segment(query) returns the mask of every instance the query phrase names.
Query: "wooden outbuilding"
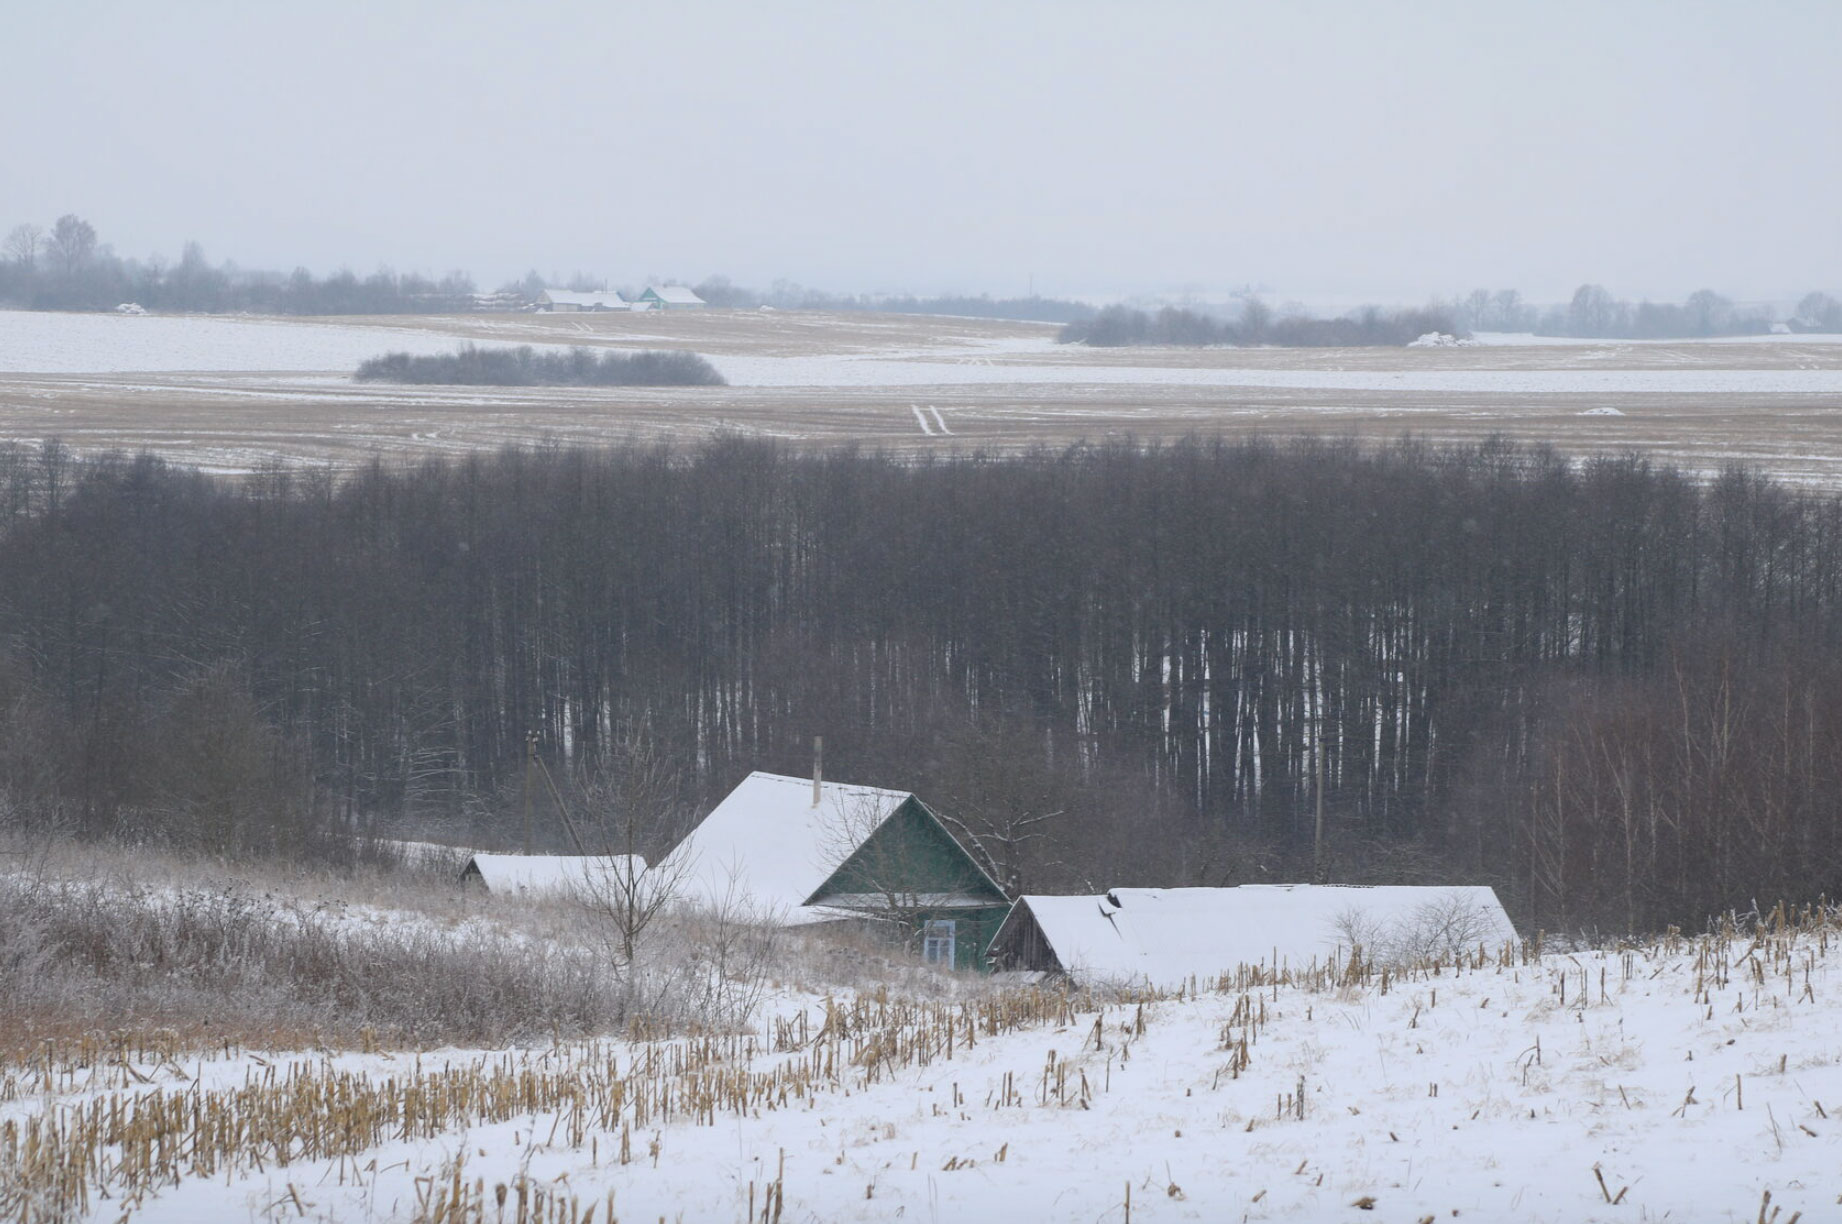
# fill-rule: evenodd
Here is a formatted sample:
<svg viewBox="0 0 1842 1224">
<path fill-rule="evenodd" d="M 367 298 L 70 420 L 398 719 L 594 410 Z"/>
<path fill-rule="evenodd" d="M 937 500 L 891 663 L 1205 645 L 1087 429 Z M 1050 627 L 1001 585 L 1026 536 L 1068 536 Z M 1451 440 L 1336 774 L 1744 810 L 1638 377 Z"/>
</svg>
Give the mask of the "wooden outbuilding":
<svg viewBox="0 0 1842 1224">
<path fill-rule="evenodd" d="M 652 308 L 670 310 L 702 309 L 708 304 L 689 287 L 673 285 L 669 286 L 649 286 L 637 300 Z"/>
<path fill-rule="evenodd" d="M 690 902 L 718 906 L 744 900 L 755 919 L 788 926 L 851 920 L 891 925 L 930 962 L 965 969 L 984 969 L 983 950 L 1011 906 L 1005 894 L 924 802 L 912 793 L 755 772 L 738 785 L 656 868 Z"/>
<path fill-rule="evenodd" d="M 627 300 L 615 291 L 599 291 L 587 292 L 546 289 L 538 300 L 538 309 L 556 312 L 587 312 L 630 311 L 636 309 L 636 304 Z"/>
<path fill-rule="evenodd" d="M 461 883 L 478 885 L 490 893 L 571 897 L 592 902 L 605 902 L 624 893 L 648 868 L 641 856 L 537 855 L 474 853 L 461 872 Z"/>
<path fill-rule="evenodd" d="M 1486 887 L 1249 885 L 1223 888 L 1118 888 L 1097 896 L 1020 896 L 988 946 L 987 956 L 994 970 L 1049 973 L 1080 981 L 1175 988 L 1192 979 L 1204 982 L 1245 965 L 1267 969 L 1302 969 L 1361 947 L 1365 960 L 1404 963 L 1483 946 L 1492 952 L 1518 937 L 1493 889 Z"/>
</svg>

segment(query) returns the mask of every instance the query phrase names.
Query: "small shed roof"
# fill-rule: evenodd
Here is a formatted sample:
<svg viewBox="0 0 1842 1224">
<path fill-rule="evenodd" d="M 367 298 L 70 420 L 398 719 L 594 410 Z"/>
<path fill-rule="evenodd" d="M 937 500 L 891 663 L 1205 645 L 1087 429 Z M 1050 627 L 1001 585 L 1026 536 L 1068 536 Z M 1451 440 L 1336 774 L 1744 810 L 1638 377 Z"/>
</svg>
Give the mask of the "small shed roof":
<svg viewBox="0 0 1842 1224">
<path fill-rule="evenodd" d="M 397 856 L 404 865 L 414 867 L 433 867 L 450 866 L 452 862 L 471 855 L 472 851 L 465 847 L 447 844 L 413 840 L 377 838 L 375 844 L 379 849 Z"/>
<path fill-rule="evenodd" d="M 680 871 L 679 897 L 711 905 L 733 895 L 777 913 L 784 924 L 792 925 L 836 918 L 858 900 L 873 908 L 874 898 L 836 896 L 831 907 L 806 904 L 875 830 L 915 797 L 909 792 L 824 781 L 815 804 L 813 780 L 754 771 L 745 779 L 658 865 L 667 876 Z M 953 905 L 985 900 L 930 894 L 919 899 L 921 903 Z"/>
<path fill-rule="evenodd" d="M 611 291 L 584 292 L 546 289 L 543 294 L 544 300 L 557 305 L 573 305 L 588 309 L 629 309 L 631 304 L 618 293 Z"/>
<path fill-rule="evenodd" d="M 622 886 L 646 872 L 646 861 L 639 856 L 584 856 L 526 855 L 475 853 L 463 870 L 462 879 L 478 878 L 490 892 L 504 894 L 514 893 L 567 895 L 586 891 L 591 894 Z"/>
<path fill-rule="evenodd" d="M 707 304 L 693 290 L 685 286 L 673 285 L 657 286 L 648 286 L 645 294 L 669 305 L 685 305 L 694 306 Z"/>
<path fill-rule="evenodd" d="M 1304 965 L 1349 948 L 1353 934 L 1371 955 L 1405 948 L 1411 940 L 1450 937 L 1463 946 L 1496 945 L 1517 937 L 1493 889 L 1486 887 L 1251 885 L 1226 888 L 1119 888 L 1099 896 L 1021 896 L 991 944 L 995 952 L 1015 925 L 1034 922 L 1061 969 L 1077 979 L 1125 981 L 1173 987 L 1193 977 L 1208 978 L 1243 965 Z M 1058 967 L 1033 963 L 1016 967 L 1038 969 Z"/>
</svg>

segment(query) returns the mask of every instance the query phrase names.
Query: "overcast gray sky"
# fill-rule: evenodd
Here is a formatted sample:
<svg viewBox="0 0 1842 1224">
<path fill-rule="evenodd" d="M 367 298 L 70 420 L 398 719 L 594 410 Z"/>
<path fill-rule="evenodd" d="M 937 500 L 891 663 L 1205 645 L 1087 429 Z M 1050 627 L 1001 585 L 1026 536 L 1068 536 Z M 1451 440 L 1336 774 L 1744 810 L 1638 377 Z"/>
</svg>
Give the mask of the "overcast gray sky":
<svg viewBox="0 0 1842 1224">
<path fill-rule="evenodd" d="M 1842 286 L 1842 2 L 1375 3 L 624 3 L 30 3 L 2 0 L 7 50 L 0 82 L 0 228 L 77 211 L 124 255 L 176 254 L 188 238 L 246 266 L 471 271 L 487 285 L 524 271 L 593 271 L 622 284 L 656 275 L 762 284 L 779 277 L 843 291 L 977 291 L 1107 296 L 1267 285 L 1276 298 L 1413 301 L 1484 285 L 1554 300 L 1590 278 L 1623 295 L 1676 296 L 1704 285 L 1747 298 Z"/>
</svg>

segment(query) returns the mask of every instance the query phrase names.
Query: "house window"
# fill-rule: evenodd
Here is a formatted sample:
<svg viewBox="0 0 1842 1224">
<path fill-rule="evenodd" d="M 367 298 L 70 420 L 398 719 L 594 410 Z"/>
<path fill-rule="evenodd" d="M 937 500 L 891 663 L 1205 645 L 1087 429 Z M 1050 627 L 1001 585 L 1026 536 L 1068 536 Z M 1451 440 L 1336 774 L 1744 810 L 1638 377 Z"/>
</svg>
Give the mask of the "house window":
<svg viewBox="0 0 1842 1224">
<path fill-rule="evenodd" d="M 941 964 L 951 968 L 955 963 L 956 920 L 927 920 L 923 928 L 923 955 L 926 962 L 932 964 Z"/>
</svg>

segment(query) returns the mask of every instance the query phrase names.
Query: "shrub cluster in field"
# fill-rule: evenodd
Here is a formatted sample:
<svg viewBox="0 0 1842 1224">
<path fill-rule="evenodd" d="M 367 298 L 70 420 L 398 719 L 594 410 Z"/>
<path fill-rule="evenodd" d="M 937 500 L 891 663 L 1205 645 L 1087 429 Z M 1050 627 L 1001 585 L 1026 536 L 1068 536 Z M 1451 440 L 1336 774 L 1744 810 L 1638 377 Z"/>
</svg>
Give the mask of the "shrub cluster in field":
<svg viewBox="0 0 1842 1224">
<path fill-rule="evenodd" d="M 66 1031 L 73 1016 L 128 1026 L 159 1025 L 281 1044 L 309 1034 L 354 1045 L 362 1033 L 393 1044 L 493 1044 L 546 1037 L 732 1029 L 747 1022 L 766 991 L 779 936 L 738 911 L 677 913 L 650 928 L 631 961 L 623 961 L 602 927 L 578 905 L 509 901 L 462 893 L 453 879 L 403 877 L 395 887 L 400 902 L 426 901 L 428 912 L 396 911 L 388 922 L 367 920 L 337 900 L 309 899 L 246 883 L 127 882 L 106 869 L 88 880 L 25 872 L 0 878 L 0 1029 L 22 1037 Z"/>
<path fill-rule="evenodd" d="M 723 386 L 727 382 L 703 356 L 683 351 L 596 352 L 579 346 L 564 352 L 540 352 L 529 346 L 510 348 L 481 348 L 467 344 L 452 354 L 418 356 L 398 351 L 362 362 L 355 375 L 358 380 L 418 384 L 519 386 L 544 385 L 569 386 Z"/>
</svg>

